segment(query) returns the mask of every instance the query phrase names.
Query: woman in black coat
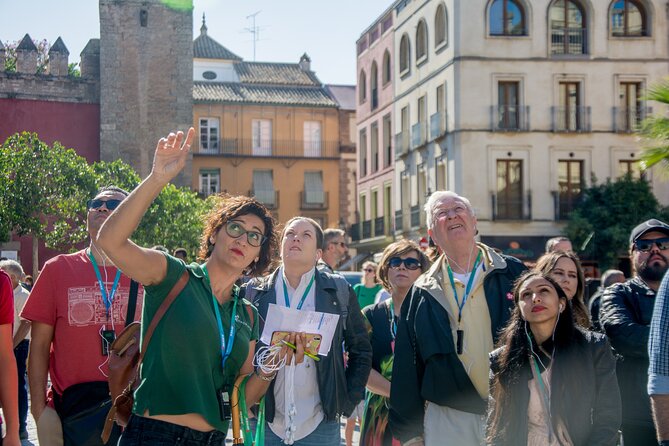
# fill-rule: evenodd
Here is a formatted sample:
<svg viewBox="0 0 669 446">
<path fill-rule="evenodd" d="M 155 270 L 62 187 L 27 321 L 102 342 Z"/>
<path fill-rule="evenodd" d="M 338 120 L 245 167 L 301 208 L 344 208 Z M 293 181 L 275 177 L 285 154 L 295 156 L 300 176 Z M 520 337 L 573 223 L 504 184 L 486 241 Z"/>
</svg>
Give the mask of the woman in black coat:
<svg viewBox="0 0 669 446">
<path fill-rule="evenodd" d="M 500 338 L 499 348 L 491 353 L 491 384 L 487 428 L 487 443 L 495 445 L 520 445 L 524 446 L 565 445 L 573 446 L 616 445 L 621 421 L 621 404 L 615 369 L 615 361 L 609 343 L 604 336 L 577 327 L 574 322 L 572 306 L 564 292 L 556 282 L 544 273 L 532 271 L 520 277 L 514 288 L 513 297 L 516 304 L 511 317 Z"/>
</svg>

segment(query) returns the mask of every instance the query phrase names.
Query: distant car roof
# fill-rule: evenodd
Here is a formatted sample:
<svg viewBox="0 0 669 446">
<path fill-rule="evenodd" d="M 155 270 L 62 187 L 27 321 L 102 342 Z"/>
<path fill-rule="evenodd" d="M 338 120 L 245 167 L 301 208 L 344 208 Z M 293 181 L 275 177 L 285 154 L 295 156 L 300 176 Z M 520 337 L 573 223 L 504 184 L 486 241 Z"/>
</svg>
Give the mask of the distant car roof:
<svg viewBox="0 0 669 446">
<path fill-rule="evenodd" d="M 342 275 L 349 283 L 352 286 L 361 283 L 362 277 L 363 276 L 362 272 L 352 271 L 336 271 L 336 274 Z"/>
</svg>

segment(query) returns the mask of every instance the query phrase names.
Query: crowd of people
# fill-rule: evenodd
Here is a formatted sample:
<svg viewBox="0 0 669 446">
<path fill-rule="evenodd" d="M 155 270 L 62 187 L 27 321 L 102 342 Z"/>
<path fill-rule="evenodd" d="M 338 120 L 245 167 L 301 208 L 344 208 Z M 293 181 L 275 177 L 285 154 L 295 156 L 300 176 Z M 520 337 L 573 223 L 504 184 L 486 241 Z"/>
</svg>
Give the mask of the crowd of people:
<svg viewBox="0 0 669 446">
<path fill-rule="evenodd" d="M 255 432 L 256 445 L 340 445 L 340 416 L 348 417 L 345 437 L 348 445 L 359 420 L 361 446 L 478 445 L 669 445 L 669 237 L 669 225 L 653 218 L 630 231 L 629 254 L 633 275 L 628 280 L 618 269 L 604 272 L 600 289 L 588 299 L 582 263 L 566 237 L 550 239 L 543 255 L 531 266 L 477 241 L 478 221 L 469 199 L 448 191 L 433 192 L 425 205 L 427 232 L 435 248 L 428 253 L 407 238 L 387 245 L 377 262 L 363 262 L 361 283 L 353 287 L 335 270 L 346 254 L 346 233 L 339 229 L 323 229 L 314 219 L 298 215 L 278 229 L 269 209 L 252 197 L 222 196 L 206 219 L 197 262 L 187 263 L 186 250 L 140 247 L 130 238 L 154 199 L 184 166 L 195 133 L 192 129 L 159 140 L 150 175 L 130 193 L 114 186 L 104 187 L 88 202 L 87 229 L 91 241 L 85 249 L 48 260 L 30 291 L 19 263 L 9 260 L 0 261 L 0 401 L 5 419 L 5 445 L 16 446 L 25 435 L 28 404 L 25 375 L 30 387 L 30 408 L 42 446 L 103 444 L 100 435 L 110 406 L 107 363 L 111 344 L 130 322 L 141 319 L 142 335 L 151 339 L 143 354 L 131 417 L 126 427 L 114 427 L 109 444 L 130 445 L 180 444 L 191 445 L 223 444 L 235 412 L 241 412 L 233 393 L 243 399 L 241 435 L 247 439 Z M 329 349 L 318 349 L 323 335 L 290 330 L 266 337 L 264 331 L 281 314 L 335 316 Z M 160 320 L 154 331 L 147 332 L 153 319 Z"/>
</svg>

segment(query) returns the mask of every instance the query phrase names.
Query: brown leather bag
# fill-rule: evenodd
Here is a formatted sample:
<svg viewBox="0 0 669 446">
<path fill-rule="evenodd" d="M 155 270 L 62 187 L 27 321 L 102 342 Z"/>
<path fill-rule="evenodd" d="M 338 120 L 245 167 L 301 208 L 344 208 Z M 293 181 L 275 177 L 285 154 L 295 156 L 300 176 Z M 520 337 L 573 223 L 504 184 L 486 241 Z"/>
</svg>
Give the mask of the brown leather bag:
<svg viewBox="0 0 669 446">
<path fill-rule="evenodd" d="M 189 279 L 188 270 L 183 273 L 153 317 L 148 328 L 140 349 L 141 326 L 140 322 L 133 322 L 127 325 L 110 346 L 109 359 L 109 375 L 108 380 L 111 397 L 113 404 L 107 416 L 101 437 L 104 443 L 108 442 L 114 422 L 123 427 L 127 425 L 131 414 L 134 400 L 134 392 L 139 383 L 139 368 L 153 333 L 166 311 L 186 285 Z"/>
</svg>

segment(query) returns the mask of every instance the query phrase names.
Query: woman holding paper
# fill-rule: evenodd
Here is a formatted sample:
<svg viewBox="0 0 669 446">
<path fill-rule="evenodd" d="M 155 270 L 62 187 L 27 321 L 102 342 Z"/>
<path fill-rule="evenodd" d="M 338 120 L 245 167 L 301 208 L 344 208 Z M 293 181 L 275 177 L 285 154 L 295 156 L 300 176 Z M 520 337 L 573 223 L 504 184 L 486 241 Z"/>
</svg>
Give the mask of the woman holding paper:
<svg viewBox="0 0 669 446">
<path fill-rule="evenodd" d="M 246 285 L 245 295 L 257 307 L 260 316 L 261 344 L 271 338 L 273 333 L 264 333 L 265 322 L 273 319 L 271 312 L 280 307 L 303 312 L 305 318 L 331 314 L 339 315 L 330 345 L 321 345 L 317 361 L 307 356 L 301 364 L 286 366 L 267 378 L 272 381 L 266 396 L 266 423 L 265 446 L 292 444 L 302 446 L 335 446 L 340 444 L 339 415 L 349 415 L 363 396 L 371 365 L 371 348 L 355 293 L 342 277 L 317 270 L 316 265 L 321 255 L 323 243 L 323 232 L 317 221 L 304 217 L 296 217 L 286 222 L 281 239 L 281 253 L 282 265 L 268 277 L 253 280 Z M 348 364 L 345 370 L 341 346 L 343 342 L 348 358 Z M 310 335 L 321 334 L 324 340 L 328 339 L 327 333 L 306 333 L 307 343 Z"/>
</svg>

